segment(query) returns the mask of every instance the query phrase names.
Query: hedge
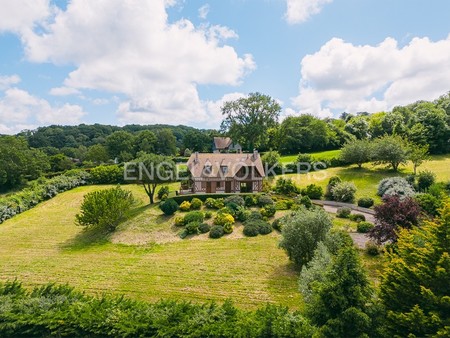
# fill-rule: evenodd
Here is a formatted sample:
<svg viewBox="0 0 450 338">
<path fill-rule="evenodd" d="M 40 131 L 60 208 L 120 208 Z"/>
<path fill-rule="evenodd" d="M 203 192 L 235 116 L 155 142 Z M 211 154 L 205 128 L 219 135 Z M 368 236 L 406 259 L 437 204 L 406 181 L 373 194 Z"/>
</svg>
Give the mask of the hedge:
<svg viewBox="0 0 450 338">
<path fill-rule="evenodd" d="M 228 197 L 237 195 L 242 197 L 245 198 L 245 196 L 255 196 L 258 194 L 248 193 L 238 193 L 240 194 L 232 193 L 212 193 L 206 194 L 197 194 L 179 195 L 172 198 L 180 205 L 182 202 L 187 201 L 191 202 L 193 198 L 197 198 L 201 200 L 203 202 L 205 202 L 207 198 L 213 198 L 215 199 L 220 198 L 224 198 L 224 199 Z"/>
</svg>

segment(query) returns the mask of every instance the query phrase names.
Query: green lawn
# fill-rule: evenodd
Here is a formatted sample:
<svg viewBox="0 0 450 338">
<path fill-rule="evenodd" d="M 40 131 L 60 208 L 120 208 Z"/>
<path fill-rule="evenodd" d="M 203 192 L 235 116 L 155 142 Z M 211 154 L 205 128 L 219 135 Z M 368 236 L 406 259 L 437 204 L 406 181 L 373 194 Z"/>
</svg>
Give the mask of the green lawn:
<svg viewBox="0 0 450 338">
<path fill-rule="evenodd" d="M 86 232 L 74 225 L 74 217 L 85 193 L 101 188 L 95 185 L 75 189 L 59 195 L 48 201 L 3 223 L 0 227 L 0 280 L 17 278 L 29 286 L 39 285 L 49 282 L 67 283 L 89 293 L 109 292 L 125 294 L 137 299 L 153 301 L 163 298 L 182 299 L 197 301 L 215 300 L 220 301 L 230 298 L 241 308 L 253 308 L 267 302 L 284 304 L 293 308 L 301 307 L 301 297 L 297 289 L 297 273 L 283 251 L 278 248 L 279 235 L 275 233 L 253 238 L 242 238 L 242 228 L 238 227 L 233 234 L 218 240 L 198 237 L 182 240 L 175 236 L 179 230 L 174 227 L 169 217 L 162 216 L 158 208 L 140 205 L 133 218 L 119 228 L 112 237 L 93 232 Z M 147 199 L 142 187 L 131 185 L 126 187 L 146 203 Z"/>
<path fill-rule="evenodd" d="M 381 201 L 376 194 L 377 187 L 380 180 L 386 177 L 401 176 L 405 176 L 413 173 L 413 168 L 411 164 L 400 167 L 400 171 L 397 173 L 387 169 L 383 166 L 375 166 L 371 164 L 365 164 L 361 170 L 357 166 L 339 167 L 326 169 L 305 174 L 289 174 L 284 176 L 291 178 L 302 188 L 313 183 L 321 186 L 325 189 L 330 177 L 335 176 L 339 176 L 342 180 L 354 182 L 358 190 L 357 190 L 356 198 L 365 197 L 374 197 L 377 201 Z M 426 162 L 418 168 L 418 172 L 425 170 L 429 170 L 435 173 L 437 177 L 437 181 L 450 181 L 450 155 L 440 155 L 438 156 L 433 156 L 431 160 Z"/>
<path fill-rule="evenodd" d="M 340 150 L 329 150 L 331 151 L 327 151 L 311 153 L 313 159 L 318 160 L 328 160 L 334 158 L 338 158 L 340 154 Z M 295 162 L 298 156 L 298 154 L 294 155 L 282 156 L 279 161 L 283 164 L 285 164 Z"/>
</svg>

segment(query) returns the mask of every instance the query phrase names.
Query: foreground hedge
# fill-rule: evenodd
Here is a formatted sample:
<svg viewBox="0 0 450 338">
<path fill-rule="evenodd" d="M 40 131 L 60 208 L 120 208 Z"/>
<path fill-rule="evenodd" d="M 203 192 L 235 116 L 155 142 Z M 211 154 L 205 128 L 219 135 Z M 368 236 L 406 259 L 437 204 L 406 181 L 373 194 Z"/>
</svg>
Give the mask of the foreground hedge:
<svg viewBox="0 0 450 338">
<path fill-rule="evenodd" d="M 246 197 L 244 196 L 256 196 L 259 194 L 249 193 L 208 193 L 202 194 L 198 193 L 200 194 L 192 194 L 180 195 L 173 197 L 174 200 L 179 204 L 180 204 L 185 201 L 191 202 L 193 198 L 197 198 L 204 202 L 209 198 L 220 199 L 218 198 L 223 198 L 223 199 L 227 198 L 231 196 L 240 196 L 244 198 Z"/>
<path fill-rule="evenodd" d="M 104 295 L 100 297 L 89 296 L 76 291 L 70 287 L 51 284 L 27 292 L 18 281 L 0 283 L 0 337 L 167 337 L 311 337 L 315 329 L 298 312 L 289 312 L 286 307 L 267 305 L 253 312 L 239 310 L 228 300 L 222 306 L 215 303 L 199 304 L 177 301 L 160 301 L 156 303 L 147 303 L 131 300 L 124 297 Z"/>
<path fill-rule="evenodd" d="M 0 224 L 6 220 L 14 216 L 32 208 L 41 202 L 52 198 L 59 193 L 87 184 L 90 176 L 87 172 L 80 170 L 74 170 L 66 173 L 66 174 L 47 179 L 42 178 L 32 183 L 31 187 L 23 189 L 23 190 L 10 196 L 0 199 Z"/>
</svg>

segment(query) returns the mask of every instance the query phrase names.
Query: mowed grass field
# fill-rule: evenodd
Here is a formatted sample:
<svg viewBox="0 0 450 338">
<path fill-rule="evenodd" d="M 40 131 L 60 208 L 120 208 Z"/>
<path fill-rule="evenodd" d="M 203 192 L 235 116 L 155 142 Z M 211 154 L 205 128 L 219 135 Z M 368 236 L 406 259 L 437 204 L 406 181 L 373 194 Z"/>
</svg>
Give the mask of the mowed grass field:
<svg viewBox="0 0 450 338">
<path fill-rule="evenodd" d="M 340 150 L 332 150 L 328 151 L 324 151 L 322 152 L 310 153 L 313 158 L 313 159 L 320 160 L 328 160 L 334 158 L 338 158 L 340 154 Z M 291 163 L 295 162 L 298 156 L 298 153 L 297 155 L 293 155 L 283 156 L 280 158 L 280 162 L 283 164 Z"/>
<path fill-rule="evenodd" d="M 78 188 L 64 193 L 34 208 L 7 221 L 0 225 L 0 279 L 4 281 L 17 278 L 29 287 L 50 282 L 65 283 L 90 293 L 100 293 L 107 292 L 124 294 L 140 300 L 154 301 L 164 298 L 197 301 L 215 300 L 220 302 L 230 297 L 241 308 L 254 308 L 267 302 L 283 304 L 295 309 L 303 305 L 298 289 L 298 274 L 288 259 L 284 251 L 278 248 L 279 235 L 274 233 L 249 239 L 238 235 L 243 231 L 238 227 L 232 235 L 216 240 L 200 236 L 182 240 L 177 237 L 178 229 L 171 225 L 172 221 L 161 213 L 158 208 L 144 205 L 149 202 L 142 187 L 135 185 L 125 186 L 144 202 L 136 211 L 134 217 L 119 227 L 114 235 L 108 235 L 85 231 L 73 223 L 85 193 L 106 187 L 92 186 Z"/>
<path fill-rule="evenodd" d="M 324 191 L 331 176 L 339 176 L 342 180 L 354 182 L 357 188 L 356 198 L 365 197 L 371 197 L 380 202 L 380 198 L 376 194 L 377 188 L 379 181 L 386 177 L 405 176 L 413 173 L 413 166 L 409 164 L 405 166 L 401 166 L 399 172 L 394 172 L 388 169 L 384 166 L 366 163 L 361 170 L 356 166 L 338 167 L 317 171 L 313 171 L 307 174 L 288 174 L 284 176 L 292 179 L 302 188 L 313 183 L 323 187 Z M 431 160 L 425 162 L 418 168 L 418 172 L 425 170 L 429 170 L 436 174 L 437 181 L 450 181 L 450 155 L 439 155 L 432 156 Z"/>
</svg>

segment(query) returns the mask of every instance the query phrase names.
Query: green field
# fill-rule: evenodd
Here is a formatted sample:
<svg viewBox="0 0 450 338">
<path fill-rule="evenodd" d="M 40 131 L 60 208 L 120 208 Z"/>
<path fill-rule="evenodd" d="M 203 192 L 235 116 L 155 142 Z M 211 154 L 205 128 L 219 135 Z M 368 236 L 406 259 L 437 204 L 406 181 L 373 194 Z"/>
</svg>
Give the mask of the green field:
<svg viewBox="0 0 450 338">
<path fill-rule="evenodd" d="M 338 158 L 340 154 L 340 150 L 331 150 L 329 151 L 325 151 L 313 153 L 311 153 L 313 159 L 318 160 L 328 160 L 334 158 Z M 293 163 L 297 159 L 298 155 L 298 154 L 294 155 L 283 156 L 279 159 L 282 164 Z"/>
<path fill-rule="evenodd" d="M 376 166 L 370 163 L 363 165 L 362 169 L 357 168 L 357 166 L 339 167 L 312 172 L 305 174 L 289 174 L 284 176 L 292 178 L 301 188 L 313 183 L 322 186 L 324 190 L 330 177 L 335 176 L 339 176 L 342 180 L 354 182 L 358 190 L 357 191 L 356 198 L 365 197 L 372 197 L 379 201 L 380 200 L 376 193 L 379 181 L 386 177 L 401 176 L 405 176 L 413 173 L 413 168 L 411 164 L 405 166 L 401 166 L 399 172 L 394 172 L 385 168 L 385 166 Z M 450 155 L 440 155 L 438 156 L 432 156 L 431 160 L 426 162 L 418 168 L 418 172 L 425 170 L 429 170 L 435 173 L 438 181 L 450 181 Z"/>
<path fill-rule="evenodd" d="M 278 248 L 279 234 L 246 238 L 242 236 L 242 227 L 237 227 L 233 234 L 218 240 L 212 240 L 203 235 L 183 240 L 179 239 L 172 222 L 155 207 L 141 206 L 133 219 L 122 225 L 114 235 L 106 237 L 97 233 L 87 232 L 73 223 L 84 193 L 99 189 L 99 186 L 88 186 L 66 192 L 0 225 L 0 262 L 1 280 L 19 278 L 27 287 L 51 282 L 67 283 L 89 293 L 110 292 L 125 294 L 137 299 L 153 301 L 162 298 L 184 299 L 195 301 L 215 300 L 220 301 L 230 298 L 240 307 L 253 308 L 266 302 L 285 304 L 293 308 L 301 307 L 301 297 L 297 289 L 297 273 L 284 252 Z M 147 198 L 140 186 L 126 186 L 145 202 Z"/>
</svg>

